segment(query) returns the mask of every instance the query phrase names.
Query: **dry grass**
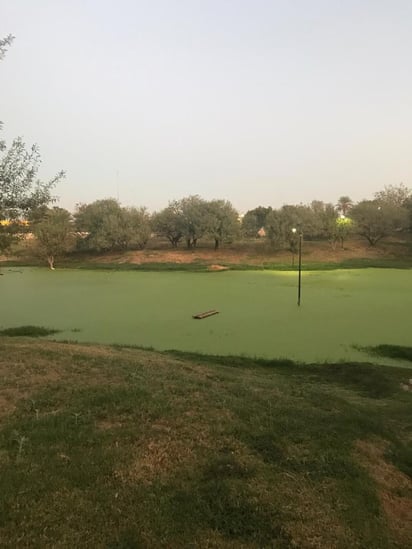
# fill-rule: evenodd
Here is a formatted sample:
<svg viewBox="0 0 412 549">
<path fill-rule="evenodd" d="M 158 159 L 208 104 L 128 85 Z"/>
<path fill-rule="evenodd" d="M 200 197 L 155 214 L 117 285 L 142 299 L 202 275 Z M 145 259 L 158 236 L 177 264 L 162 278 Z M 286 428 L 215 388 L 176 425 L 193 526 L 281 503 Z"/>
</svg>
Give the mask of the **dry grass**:
<svg viewBox="0 0 412 549">
<path fill-rule="evenodd" d="M 365 467 L 378 486 L 378 492 L 380 501 L 386 515 L 389 527 L 392 531 L 394 537 L 398 540 L 402 547 L 407 547 L 411 543 L 412 537 L 412 479 L 397 469 L 393 464 L 389 462 L 385 456 L 388 450 L 388 443 L 382 440 L 376 439 L 374 440 L 367 440 L 357 441 L 356 446 L 356 453 L 360 463 Z"/>
<path fill-rule="evenodd" d="M 286 264 L 291 263 L 293 255 L 287 250 L 272 250 L 266 241 L 257 241 L 246 246 L 241 246 L 216 250 L 201 247 L 194 250 L 188 250 L 184 248 L 173 249 L 167 248 L 106 254 L 94 257 L 92 262 L 99 263 L 128 263 L 140 265 L 147 263 L 172 263 L 179 264 L 202 263 L 213 265 L 244 264 L 260 266 L 266 262 Z M 399 257 L 400 249 L 399 242 L 388 240 L 375 247 L 369 246 L 366 241 L 354 239 L 345 243 L 344 249 L 338 246 L 334 248 L 327 242 L 316 242 L 306 241 L 304 247 L 304 258 L 305 262 L 336 263 L 352 259 L 378 259 Z M 402 253 L 405 253 L 401 244 Z"/>
<path fill-rule="evenodd" d="M 364 395 L 361 378 L 348 379 L 350 372 L 335 370 L 333 376 L 323 368 L 276 363 L 264 365 L 245 359 L 230 367 L 230 360 L 174 356 L 135 349 L 0 338 L 0 396 L 4 405 L 0 426 L 0 536 L 4 547 L 203 547 L 256 549 L 264 547 L 315 549 L 338 549 L 371 547 L 379 549 L 405 548 L 412 539 L 411 521 L 411 480 L 385 457 L 385 449 L 404 442 L 407 423 L 405 411 L 412 395 L 399 391 L 397 380 L 404 372 L 390 367 L 385 375 L 392 378 L 383 397 Z M 15 431 L 29 439 L 19 455 Z M 37 417 L 33 414 L 32 399 L 40 409 Z M 377 431 L 384 442 L 375 443 Z M 365 371 L 365 383 L 372 382 Z"/>
</svg>

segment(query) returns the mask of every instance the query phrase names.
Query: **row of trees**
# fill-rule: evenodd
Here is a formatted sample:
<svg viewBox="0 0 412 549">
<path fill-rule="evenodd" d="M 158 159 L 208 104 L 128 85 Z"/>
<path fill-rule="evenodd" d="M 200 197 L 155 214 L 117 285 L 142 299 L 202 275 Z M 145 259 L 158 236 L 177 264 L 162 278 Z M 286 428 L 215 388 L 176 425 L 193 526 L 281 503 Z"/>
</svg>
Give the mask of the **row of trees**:
<svg viewBox="0 0 412 549">
<path fill-rule="evenodd" d="M 230 243 L 238 237 L 240 233 L 239 214 L 229 201 L 221 200 L 207 201 L 196 195 L 170 202 L 168 207 L 153 215 L 152 220 L 153 231 L 159 236 L 167 238 L 173 247 L 177 247 L 181 240 L 185 240 L 187 248 L 195 248 L 199 239 L 206 237 L 213 239 L 215 249 L 219 248 L 222 243 Z"/>
<path fill-rule="evenodd" d="M 124 208 L 114 199 L 99 200 L 89 204 L 80 205 L 73 216 L 68 211 L 58 207 L 50 208 L 43 206 L 32 209 L 29 214 L 29 226 L 19 225 L 19 232 L 21 236 L 26 231 L 32 231 L 36 239 L 36 249 L 42 255 L 46 256 L 50 266 L 53 270 L 55 257 L 74 249 L 97 252 L 120 251 L 131 249 L 143 249 L 153 233 L 165 238 L 175 247 L 184 239 L 188 248 L 195 248 L 199 239 L 203 237 L 213 238 L 215 250 L 224 242 L 230 242 L 239 234 L 240 228 L 238 213 L 229 202 L 221 200 L 206 201 L 198 196 L 191 196 L 180 200 L 171 202 L 167 208 L 150 216 L 145 208 Z"/>
<path fill-rule="evenodd" d="M 313 240 L 329 240 L 334 247 L 339 241 L 342 247 L 347 237 L 351 234 L 356 234 L 366 239 L 372 247 L 376 245 L 382 238 L 398 232 L 412 229 L 412 192 L 404 184 L 397 186 L 389 186 L 375 194 L 373 200 L 363 200 L 355 204 L 348 196 L 340 197 L 336 205 L 319 201 L 314 201 L 308 205 L 286 205 L 279 209 L 259 207 L 247 212 L 243 219 L 242 226 L 244 234 L 251 237 L 259 233 L 263 228 L 274 247 L 282 246 L 286 244 L 294 248 L 297 233 L 293 233 L 292 228 L 296 228 L 300 232 L 304 233 L 306 239 Z"/>
<path fill-rule="evenodd" d="M 184 242 L 187 248 L 195 248 L 200 239 L 213 240 L 215 250 L 223 243 L 230 243 L 240 237 L 249 238 L 266 237 L 273 249 L 287 248 L 294 254 L 297 248 L 299 233 L 304 233 L 306 240 L 328 240 L 334 248 L 339 242 L 342 247 L 350 234 L 354 233 L 363 237 L 372 245 L 376 245 L 382 238 L 412 228 L 412 192 L 404 186 L 388 187 L 375 194 L 374 200 L 364 200 L 354 205 L 346 196 L 344 202 L 340 199 L 337 205 L 314 200 L 310 205 L 285 205 L 278 209 L 259 207 L 249 211 L 241 218 L 230 202 L 222 200 L 205 200 L 198 196 L 191 196 L 170 202 L 166 208 L 151 215 L 145 208 L 122 207 L 115 199 L 98 200 L 92 203 L 80 205 L 73 215 L 59 207 L 50 208 L 45 205 L 31 207 L 25 210 L 29 224 L 14 223 L 17 228 L 10 229 L 12 223 L 5 227 L 5 232 L 9 234 L 9 243 L 16 237 L 30 231 L 34 234 L 37 250 L 47 259 L 52 269 L 55 257 L 73 249 L 100 252 L 145 248 L 151 236 L 155 235 L 167 239 L 173 248 Z"/>
</svg>

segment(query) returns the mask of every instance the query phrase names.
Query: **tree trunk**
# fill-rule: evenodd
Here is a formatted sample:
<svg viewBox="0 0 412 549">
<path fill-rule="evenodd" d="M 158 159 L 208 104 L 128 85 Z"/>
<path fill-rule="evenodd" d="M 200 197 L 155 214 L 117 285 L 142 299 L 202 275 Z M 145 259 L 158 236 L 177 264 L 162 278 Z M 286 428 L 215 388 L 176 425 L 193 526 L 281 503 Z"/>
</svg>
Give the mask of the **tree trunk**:
<svg viewBox="0 0 412 549">
<path fill-rule="evenodd" d="M 214 248 L 216 251 L 219 247 L 219 239 L 215 238 L 215 244 Z"/>
<path fill-rule="evenodd" d="M 48 256 L 47 260 L 49 265 L 49 267 L 51 270 L 55 270 L 54 265 L 54 256 Z"/>
</svg>

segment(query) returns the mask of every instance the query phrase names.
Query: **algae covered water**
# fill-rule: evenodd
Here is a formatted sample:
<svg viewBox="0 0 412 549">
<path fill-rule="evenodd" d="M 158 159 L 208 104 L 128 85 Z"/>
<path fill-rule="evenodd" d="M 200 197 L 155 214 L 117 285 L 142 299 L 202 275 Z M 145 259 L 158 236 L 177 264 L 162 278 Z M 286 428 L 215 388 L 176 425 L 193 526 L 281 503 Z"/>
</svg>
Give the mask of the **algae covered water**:
<svg viewBox="0 0 412 549">
<path fill-rule="evenodd" d="M 88 342 L 127 344 L 152 347 L 159 350 L 174 349 L 215 354 L 231 354 L 264 357 L 284 357 L 304 361 L 347 360 L 370 360 L 369 356 L 352 347 L 385 344 L 412 345 L 412 271 L 388 269 L 317 271 L 303 273 L 302 306 L 298 308 L 296 302 L 297 272 L 258 271 L 209 273 L 63 270 L 51 271 L 39 268 L 19 269 L 3 269 L 4 276 L 0 277 L 1 308 L 0 327 L 5 328 L 29 324 L 62 330 L 52 338 Z M 192 314 L 217 309 L 220 314 L 201 320 L 193 320 Z"/>
</svg>

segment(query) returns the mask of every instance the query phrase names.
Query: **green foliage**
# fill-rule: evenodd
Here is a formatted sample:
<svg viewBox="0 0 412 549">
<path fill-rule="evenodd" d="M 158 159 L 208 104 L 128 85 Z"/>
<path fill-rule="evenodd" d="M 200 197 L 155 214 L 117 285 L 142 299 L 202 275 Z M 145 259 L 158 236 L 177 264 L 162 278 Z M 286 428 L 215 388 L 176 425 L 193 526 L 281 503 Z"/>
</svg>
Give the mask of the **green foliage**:
<svg viewBox="0 0 412 549">
<path fill-rule="evenodd" d="M 272 211 L 272 207 L 264 207 L 260 206 L 251 210 L 247 211 L 242 220 L 242 234 L 247 237 L 257 238 L 260 229 L 267 227 L 267 217 Z"/>
<path fill-rule="evenodd" d="M 169 203 L 168 207 L 159 212 L 155 213 L 152 217 L 152 227 L 156 234 L 159 236 L 167 238 L 173 247 L 176 248 L 183 237 L 185 230 L 185 221 L 183 217 L 183 213 L 181 207 L 180 202 L 175 200 Z"/>
<path fill-rule="evenodd" d="M 284 239 L 284 232 L 283 221 L 282 216 L 279 210 L 273 210 L 267 214 L 265 226 L 266 235 L 269 239 L 272 247 L 276 248 L 280 247 L 283 243 Z"/>
<path fill-rule="evenodd" d="M 183 220 L 184 234 L 183 236 L 186 241 L 188 248 L 196 248 L 198 240 L 208 233 L 209 225 L 209 214 L 207 201 L 196 195 L 192 195 L 179 200 Z"/>
<path fill-rule="evenodd" d="M 384 189 L 375 193 L 375 200 L 383 204 L 388 204 L 399 207 L 404 207 L 412 197 L 412 190 L 407 187 L 402 183 L 400 185 L 396 186 L 393 185 L 385 186 Z"/>
<path fill-rule="evenodd" d="M 324 204 L 319 202 L 314 202 L 311 206 L 297 205 L 299 206 L 289 205 L 285 205 L 278 210 L 274 210 L 267 215 L 266 222 L 266 233 L 271 242 L 272 246 L 277 247 L 286 246 L 292 253 L 296 253 L 299 234 L 303 233 L 305 239 L 312 239 L 318 237 L 322 234 L 323 229 L 322 225 L 323 221 L 319 211 L 324 212 Z"/>
<path fill-rule="evenodd" d="M 177 247 L 180 241 L 185 238 L 188 248 L 196 248 L 199 239 L 205 236 L 213 237 L 216 250 L 222 242 L 231 242 L 238 236 L 239 230 L 238 214 L 229 201 L 219 200 L 206 201 L 197 195 L 194 195 L 170 202 L 167 208 L 154 214 L 152 218 L 152 226 L 157 235 L 166 237 L 173 247 Z"/>
<path fill-rule="evenodd" d="M 56 207 L 52 209 L 43 210 L 40 218 L 37 222 L 33 222 L 33 232 L 37 241 L 37 251 L 39 255 L 46 258 L 51 269 L 54 269 L 54 262 L 57 257 L 62 256 L 73 248 L 75 244 L 75 238 L 73 232 L 74 229 L 71 215 L 67 210 Z"/>
<path fill-rule="evenodd" d="M 391 206 L 393 209 L 398 208 L 403 208 L 406 212 L 407 218 L 408 218 L 406 223 L 409 229 L 412 230 L 412 190 L 401 183 L 401 184 L 397 186 L 391 185 L 387 186 L 381 191 L 375 193 L 375 199 L 379 201 L 380 203 Z"/>
<path fill-rule="evenodd" d="M 151 225 L 150 216 L 145 207 L 137 208 L 131 207 L 133 208 L 123 208 L 122 212 L 124 223 L 124 240 L 125 244 L 128 249 L 137 249 L 141 250 L 145 248 L 150 237 L 151 233 Z"/>
<path fill-rule="evenodd" d="M 408 227 L 408 214 L 406 208 L 389 201 L 369 200 L 364 200 L 355 205 L 351 210 L 351 218 L 355 223 L 355 231 L 367 240 L 371 246 L 375 246 L 380 240 L 398 231 L 402 231 Z"/>
<path fill-rule="evenodd" d="M 79 248 L 94 251 L 104 251 L 123 250 L 136 248 L 141 249 L 145 247 L 150 236 L 150 218 L 145 208 L 122 208 L 116 199 L 102 199 L 89 204 L 80 205 L 75 213 L 76 229 L 82 235 L 79 241 Z"/>
<path fill-rule="evenodd" d="M 340 241 L 342 249 L 345 241 L 353 231 L 353 222 L 351 218 L 343 216 L 343 213 L 342 216 L 338 217 L 335 221 L 334 233 L 333 233 L 335 241 Z"/>
<path fill-rule="evenodd" d="M 350 197 L 345 195 L 346 196 L 341 196 L 338 200 L 336 207 L 337 207 L 339 213 L 344 216 L 347 216 L 350 210 L 353 205 L 353 202 Z"/>
<path fill-rule="evenodd" d="M 90 250 L 105 251 L 116 249 L 125 249 L 123 238 L 122 210 L 117 200 L 113 199 L 98 200 L 90 204 L 83 204 L 79 206 L 75 214 L 76 230 L 84 236 L 79 242 L 80 246 Z"/>
<path fill-rule="evenodd" d="M 28 150 L 25 144 L 21 138 L 16 138 L 10 148 L 5 150 L 0 158 L 0 219 L 7 221 L 8 225 L 0 226 L 0 251 L 5 249 L 24 231 L 20 221 L 28 218 L 32 211 L 53 201 L 51 191 L 64 176 L 63 171 L 47 182 L 43 182 L 37 178 L 41 159 L 38 147 L 34 145 Z"/>
<path fill-rule="evenodd" d="M 406 209 L 408 213 L 409 223 L 409 229 L 412 233 L 412 197 L 410 197 L 406 202 L 404 206 Z"/>
<path fill-rule="evenodd" d="M 215 249 L 219 248 L 222 242 L 232 243 L 238 236 L 240 228 L 239 219 L 239 215 L 230 202 L 222 200 L 213 200 L 208 203 L 207 208 L 208 212 L 207 217 L 207 233 L 215 240 Z"/>
</svg>

